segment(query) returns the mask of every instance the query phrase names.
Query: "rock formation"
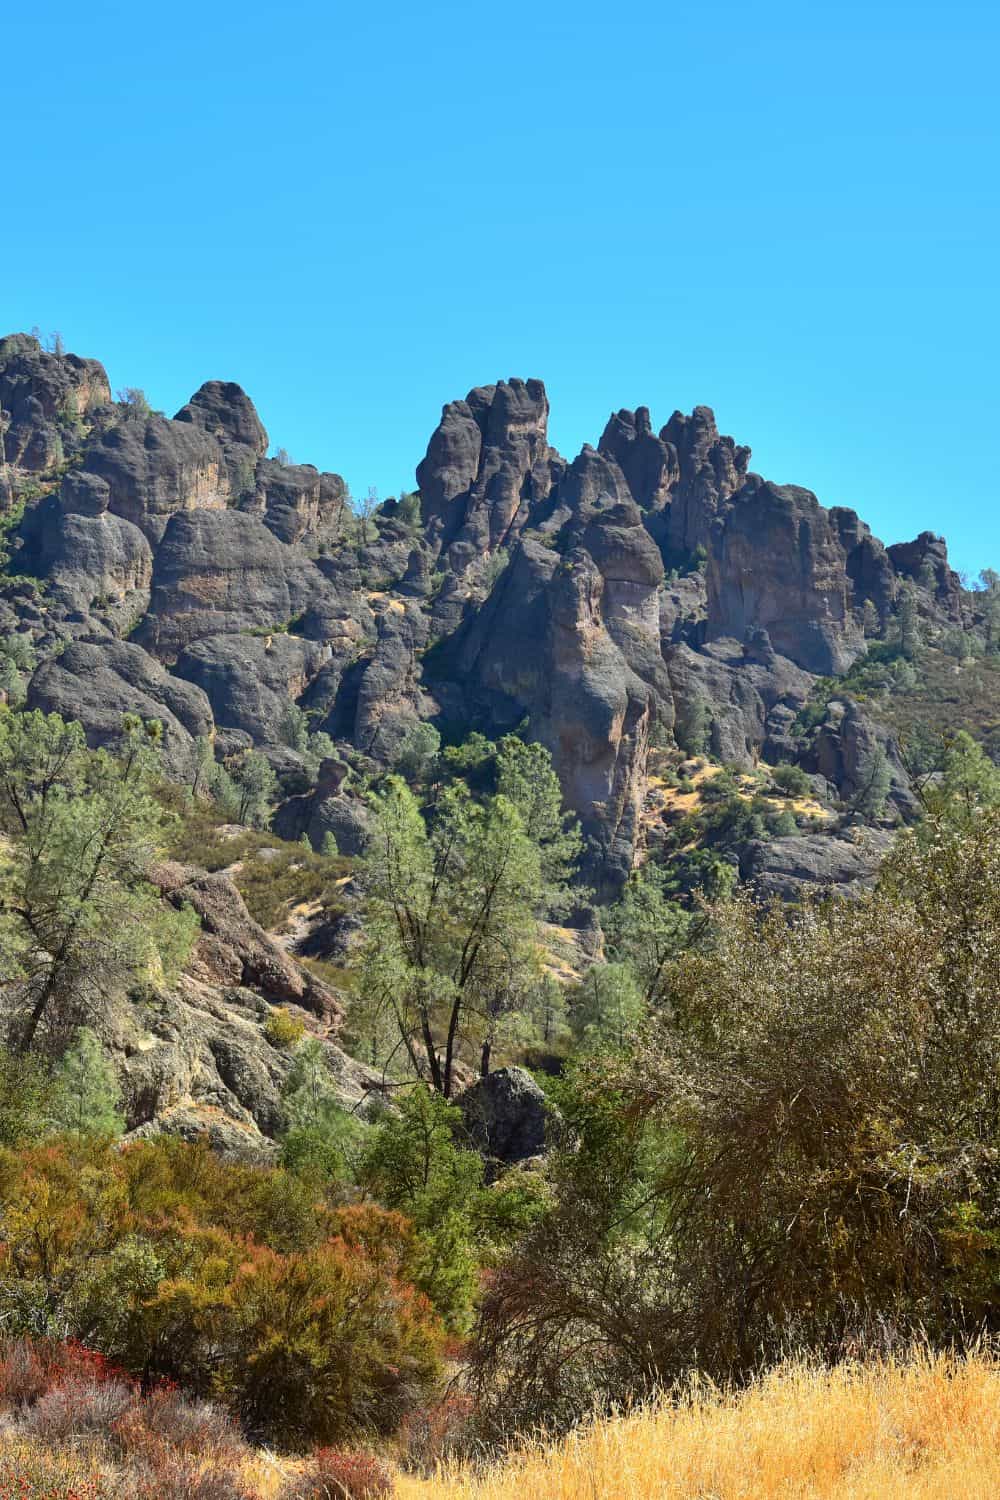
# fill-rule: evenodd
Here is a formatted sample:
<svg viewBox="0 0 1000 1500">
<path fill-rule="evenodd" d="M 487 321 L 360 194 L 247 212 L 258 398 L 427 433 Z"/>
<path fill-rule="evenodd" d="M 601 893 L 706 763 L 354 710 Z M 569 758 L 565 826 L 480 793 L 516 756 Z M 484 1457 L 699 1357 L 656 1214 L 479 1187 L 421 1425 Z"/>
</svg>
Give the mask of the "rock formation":
<svg viewBox="0 0 1000 1500">
<path fill-rule="evenodd" d="M 362 526 L 352 522 L 341 477 L 266 457 L 268 437 L 250 398 L 233 382 L 206 381 L 172 420 L 135 403 L 114 403 L 102 366 L 13 334 L 0 342 L 0 398 L 4 411 L 4 495 L 28 500 L 15 534 L 10 586 L 0 591 L 0 629 L 27 635 L 38 657 L 28 702 L 81 719 L 92 743 L 109 743 L 125 710 L 162 719 L 169 765 L 187 765 L 193 736 L 212 734 L 221 757 L 254 743 L 267 751 L 293 799 L 278 821 L 319 843 L 327 830 L 357 849 L 365 836 L 349 800 L 330 784 L 302 793 L 302 762 L 282 743 L 288 703 L 297 703 L 346 756 L 391 766 L 412 724 L 429 718 L 450 733 L 524 731 L 550 747 L 566 798 L 588 835 L 588 881 L 611 895 L 641 857 L 649 746 L 700 714 L 714 758 L 738 766 L 793 757 L 851 799 L 875 729 L 849 706 L 802 742 L 789 733 L 818 676 L 841 674 L 865 649 L 865 633 L 891 631 L 902 591 L 915 589 L 930 628 L 962 622 L 962 592 L 937 536 L 885 548 L 850 509 L 826 510 L 807 489 L 770 483 L 749 471 L 750 450 L 719 432 L 709 407 L 674 414 L 657 433 L 648 408 L 613 412 L 598 443 L 567 463 L 548 443 L 548 398 L 540 380 L 500 380 L 446 405 L 417 470 L 422 516 L 393 501 Z M 904 817 L 913 811 L 903 766 L 883 736 L 893 773 L 892 804 Z"/>
</svg>

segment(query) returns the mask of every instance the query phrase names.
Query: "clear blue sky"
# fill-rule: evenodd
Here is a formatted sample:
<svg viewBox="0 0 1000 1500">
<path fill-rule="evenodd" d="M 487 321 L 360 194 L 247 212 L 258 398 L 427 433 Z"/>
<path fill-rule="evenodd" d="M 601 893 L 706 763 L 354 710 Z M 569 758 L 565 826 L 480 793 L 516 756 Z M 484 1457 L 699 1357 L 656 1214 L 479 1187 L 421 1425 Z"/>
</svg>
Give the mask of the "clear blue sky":
<svg viewBox="0 0 1000 1500">
<path fill-rule="evenodd" d="M 996 3 L 754 3 L 568 3 L 263 3 L 53 4 L 10 6 L 3 22 L 4 222 L 0 253 L 0 326 L 61 331 L 71 349 L 103 358 L 115 386 L 137 384 L 170 413 L 207 377 L 235 378 L 251 392 L 273 439 L 299 459 L 342 471 L 356 492 L 408 485 L 443 403 L 499 376 L 541 376 L 550 390 L 552 441 L 568 456 L 598 437 L 611 408 L 648 404 L 658 425 L 677 407 L 707 402 L 770 478 L 811 486 L 825 504 L 852 504 L 888 542 L 928 528 L 946 533 L 957 566 L 1000 565 L 1000 483 L 997 476 L 1000 185 L 997 87 L 1000 17 Z"/>
</svg>

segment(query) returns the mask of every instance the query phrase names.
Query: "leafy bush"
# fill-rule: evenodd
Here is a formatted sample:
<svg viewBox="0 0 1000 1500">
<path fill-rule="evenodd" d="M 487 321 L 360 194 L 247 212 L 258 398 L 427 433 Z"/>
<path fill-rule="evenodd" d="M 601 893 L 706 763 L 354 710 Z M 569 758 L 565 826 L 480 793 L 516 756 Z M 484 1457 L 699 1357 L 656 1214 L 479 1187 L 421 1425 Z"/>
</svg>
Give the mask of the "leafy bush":
<svg viewBox="0 0 1000 1500">
<path fill-rule="evenodd" d="M 785 762 L 777 764 L 772 770 L 771 778 L 775 786 L 781 791 L 790 796 L 803 797 L 811 794 L 811 782 L 805 771 L 800 767 L 790 763 Z"/>
<path fill-rule="evenodd" d="M 712 945 L 682 953 L 663 976 L 663 1007 L 627 1055 L 580 1064 L 559 1100 L 576 1140 L 552 1162 L 553 1207 L 493 1276 L 480 1315 L 475 1358 L 481 1393 L 498 1421 L 572 1421 L 598 1399 L 648 1392 L 696 1366 L 717 1380 L 742 1379 L 795 1343 L 833 1358 L 876 1326 L 946 1345 L 1000 1330 L 997 1260 L 1000 1249 L 1000 1097 L 996 1089 L 1000 1013 L 1000 808 L 971 809 L 955 827 L 939 818 L 900 838 L 875 891 L 855 901 L 807 903 L 794 915 L 738 897 L 716 907 Z"/>
<path fill-rule="evenodd" d="M 129 1372 L 179 1381 L 196 1396 L 218 1395 L 258 1431 L 286 1440 L 335 1442 L 362 1432 L 388 1432 L 437 1389 L 443 1333 L 440 1322 L 414 1283 L 421 1251 L 402 1217 L 370 1206 L 359 1216 L 325 1207 L 307 1185 L 281 1169 L 259 1169 L 221 1162 L 206 1149 L 175 1141 L 144 1142 L 119 1151 L 92 1137 L 78 1136 L 19 1150 L 0 1149 L 0 1188 L 5 1236 L 0 1252 L 0 1292 L 9 1326 L 23 1332 L 49 1322 L 82 1336 Z M 103 1424 L 120 1385 L 107 1371 L 94 1378 L 85 1369 L 61 1381 L 36 1407 L 34 1420 L 53 1432 Z M 21 1354 L 10 1357 L 10 1389 L 36 1390 L 40 1375 Z"/>
<path fill-rule="evenodd" d="M 376 1457 L 326 1448 L 315 1453 L 304 1471 L 281 1490 L 279 1500 L 389 1500 L 394 1492 L 394 1484 L 388 1468 Z"/>
<path fill-rule="evenodd" d="M 301 1041 L 305 1030 L 305 1024 L 301 1018 L 293 1016 L 283 1007 L 274 1007 L 270 1012 L 264 1025 L 264 1033 L 268 1041 L 274 1046 L 283 1050 L 291 1050 Z"/>
</svg>

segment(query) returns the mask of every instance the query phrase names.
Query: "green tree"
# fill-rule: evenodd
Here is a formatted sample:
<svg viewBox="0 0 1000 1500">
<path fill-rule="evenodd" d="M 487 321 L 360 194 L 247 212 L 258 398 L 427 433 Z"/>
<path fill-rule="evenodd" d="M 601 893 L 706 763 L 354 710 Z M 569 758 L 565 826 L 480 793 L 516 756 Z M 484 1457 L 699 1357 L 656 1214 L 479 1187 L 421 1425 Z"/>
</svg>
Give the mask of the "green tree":
<svg viewBox="0 0 1000 1500">
<path fill-rule="evenodd" d="M 548 889 L 550 904 L 568 892 L 568 884 L 577 866 L 582 850 L 582 838 L 575 817 L 564 811 L 561 788 L 548 751 L 540 744 L 528 743 L 513 735 L 507 735 L 500 741 L 496 758 L 497 791 L 519 811 L 527 835 L 540 850 L 542 879 Z"/>
<path fill-rule="evenodd" d="M 360 1128 L 357 1121 L 338 1101 L 322 1042 L 309 1036 L 299 1043 L 283 1089 L 283 1108 L 285 1127 L 282 1137 L 282 1162 L 300 1175 L 315 1175 L 332 1180 L 343 1180 L 350 1175 L 352 1155 L 357 1142 Z"/>
<path fill-rule="evenodd" d="M 699 693 L 695 693 L 691 698 L 681 705 L 674 727 L 674 733 L 678 746 L 689 756 L 705 755 L 707 749 L 711 725 L 709 709 L 704 697 Z"/>
<path fill-rule="evenodd" d="M 196 798 L 204 795 L 210 790 L 212 783 L 212 774 L 215 762 L 212 742 L 209 736 L 199 735 L 193 740 L 190 757 L 190 788 L 192 796 Z"/>
<path fill-rule="evenodd" d="M 970 828 L 986 810 L 1000 807 L 1000 768 L 988 756 L 981 745 L 965 731 L 959 731 L 946 742 L 933 766 L 933 773 L 926 777 L 919 789 L 925 810 L 938 820 L 956 828 Z"/>
<path fill-rule="evenodd" d="M 922 636 L 915 591 L 911 585 L 905 583 L 901 589 L 897 605 L 897 633 L 900 652 L 906 660 L 913 661 L 920 652 Z"/>
<path fill-rule="evenodd" d="M 521 812 L 507 796 L 499 793 L 477 804 L 462 783 L 443 789 L 428 828 L 415 797 L 402 779 L 392 775 L 374 802 L 374 824 L 366 864 L 368 942 L 364 954 L 361 991 L 371 1028 L 387 1013 L 412 1070 L 450 1098 L 458 1057 L 480 1046 L 484 1070 L 488 1068 L 490 1051 L 504 1020 L 520 1001 L 534 977 L 536 920 L 545 896 L 540 845 L 529 836 Z"/>
<path fill-rule="evenodd" d="M 277 777 L 265 755 L 256 751 L 249 751 L 231 772 L 236 798 L 236 813 L 238 822 L 260 828 L 267 827 L 277 793 Z"/>
<path fill-rule="evenodd" d="M 159 724 L 145 726 L 132 716 L 125 719 L 121 753 L 88 752 L 80 724 L 67 724 L 56 715 L 7 713 L 0 715 L 0 816 L 12 836 L 3 864 L 2 903 L 16 1008 L 20 1015 L 18 1047 L 29 1049 L 43 1020 L 76 1025 L 89 1008 L 150 965 L 182 962 L 198 923 L 192 912 L 167 906 L 144 878 L 163 841 L 164 815 L 152 792 L 159 769 Z"/>
<path fill-rule="evenodd" d="M 605 923 L 610 955 L 619 964 L 626 964 L 635 976 L 641 995 L 648 1005 L 660 999 L 663 976 L 669 962 L 685 949 L 704 926 L 704 920 L 695 918 L 671 897 L 668 873 L 655 865 L 633 873 L 618 903 L 608 911 Z"/>
<path fill-rule="evenodd" d="M 573 1028 L 577 1038 L 589 1048 L 612 1048 L 620 1050 L 634 1041 L 639 1026 L 647 1011 L 646 1000 L 631 968 L 626 964 L 612 963 L 592 967 L 573 996 L 572 1005 Z"/>
<path fill-rule="evenodd" d="M 409 726 L 396 754 L 395 765 L 399 774 L 413 781 L 424 781 L 440 751 L 441 737 L 434 725 L 421 721 Z"/>
<path fill-rule="evenodd" d="M 530 1181 L 515 1182 L 498 1191 L 484 1186 L 485 1165 L 478 1152 L 461 1144 L 466 1135 L 461 1111 L 437 1092 L 419 1084 L 405 1092 L 396 1115 L 388 1117 L 371 1133 L 360 1158 L 358 1181 L 381 1205 L 404 1213 L 416 1228 L 423 1250 L 413 1270 L 415 1283 L 427 1294 L 451 1328 L 466 1328 L 478 1281 L 479 1264 L 534 1219 L 538 1209 L 538 1191 Z"/>
<path fill-rule="evenodd" d="M 866 817 L 875 818 L 881 817 L 885 810 L 892 784 L 892 768 L 883 746 L 875 746 L 866 756 L 859 770 L 858 787 L 853 803 L 854 807 Z"/>
<path fill-rule="evenodd" d="M 115 1070 L 98 1037 L 92 1029 L 83 1026 L 78 1032 L 74 1043 L 63 1056 L 54 1072 L 50 1120 L 55 1129 L 115 1138 L 123 1132 L 125 1122 L 121 1110 L 121 1093 Z"/>
</svg>

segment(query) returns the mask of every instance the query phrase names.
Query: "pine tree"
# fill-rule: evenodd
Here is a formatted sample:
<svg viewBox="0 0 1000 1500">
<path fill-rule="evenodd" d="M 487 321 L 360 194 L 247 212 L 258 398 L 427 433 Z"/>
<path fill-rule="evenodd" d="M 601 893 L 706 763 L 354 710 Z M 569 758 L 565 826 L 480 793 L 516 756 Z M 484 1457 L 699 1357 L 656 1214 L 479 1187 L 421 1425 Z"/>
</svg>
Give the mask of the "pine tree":
<svg viewBox="0 0 1000 1500">
<path fill-rule="evenodd" d="M 74 1044 L 64 1055 L 55 1071 L 54 1080 L 55 1090 L 51 1108 L 51 1123 L 56 1128 L 78 1133 L 115 1137 L 123 1132 L 125 1121 L 120 1111 L 121 1093 L 114 1067 L 104 1050 L 98 1037 L 92 1029 L 85 1027 L 78 1031 Z"/>
</svg>

